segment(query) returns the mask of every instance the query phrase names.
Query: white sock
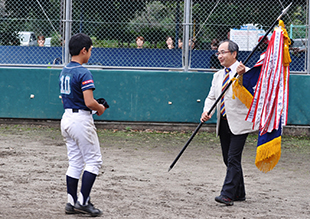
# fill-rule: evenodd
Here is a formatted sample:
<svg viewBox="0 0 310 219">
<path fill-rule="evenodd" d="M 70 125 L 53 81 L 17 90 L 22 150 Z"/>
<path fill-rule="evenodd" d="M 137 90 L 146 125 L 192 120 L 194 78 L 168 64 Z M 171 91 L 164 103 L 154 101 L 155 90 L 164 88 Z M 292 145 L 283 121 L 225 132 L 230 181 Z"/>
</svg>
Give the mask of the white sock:
<svg viewBox="0 0 310 219">
<path fill-rule="evenodd" d="M 73 207 L 75 203 L 74 202 L 73 198 L 69 193 L 68 196 L 68 203 L 70 203 Z"/>
<path fill-rule="evenodd" d="M 84 201 L 84 198 L 82 193 L 80 191 L 79 195 L 78 200 L 81 205 L 83 205 Z M 89 196 L 85 203 L 85 205 L 88 205 L 89 200 Z"/>
</svg>

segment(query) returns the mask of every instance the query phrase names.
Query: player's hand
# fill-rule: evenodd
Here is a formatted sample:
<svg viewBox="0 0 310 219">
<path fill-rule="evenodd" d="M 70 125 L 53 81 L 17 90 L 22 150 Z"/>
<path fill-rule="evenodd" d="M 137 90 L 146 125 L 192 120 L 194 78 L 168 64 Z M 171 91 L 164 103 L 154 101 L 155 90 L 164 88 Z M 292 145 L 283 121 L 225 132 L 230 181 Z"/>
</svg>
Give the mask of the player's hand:
<svg viewBox="0 0 310 219">
<path fill-rule="evenodd" d="M 201 122 L 205 122 L 209 120 L 211 118 L 210 114 L 209 116 L 207 111 L 205 112 L 203 112 L 200 119 Z"/>
<path fill-rule="evenodd" d="M 102 104 L 98 104 L 99 106 L 99 108 L 96 113 L 98 116 L 101 116 L 104 112 L 106 109 Z"/>
<path fill-rule="evenodd" d="M 241 75 L 245 73 L 246 72 L 246 68 L 245 67 L 242 63 L 241 61 L 236 70 L 236 72 L 240 75 Z"/>
</svg>

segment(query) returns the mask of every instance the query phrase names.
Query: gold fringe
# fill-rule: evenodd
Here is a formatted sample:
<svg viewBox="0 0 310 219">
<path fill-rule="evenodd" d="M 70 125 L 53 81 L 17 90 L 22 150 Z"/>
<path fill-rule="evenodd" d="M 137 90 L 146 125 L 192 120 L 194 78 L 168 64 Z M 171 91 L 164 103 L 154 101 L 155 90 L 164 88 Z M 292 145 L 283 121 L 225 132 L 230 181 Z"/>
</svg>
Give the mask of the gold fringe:
<svg viewBox="0 0 310 219">
<path fill-rule="evenodd" d="M 242 80 L 233 79 L 234 81 L 232 85 L 233 94 L 233 98 L 234 100 L 236 96 L 248 109 L 249 109 L 251 105 L 253 97 L 251 93 L 239 82 L 243 80 L 241 79 Z"/>
<path fill-rule="evenodd" d="M 291 61 L 289 49 L 289 45 L 291 45 L 291 41 L 289 37 L 286 29 L 285 28 L 284 22 L 281 20 L 279 20 L 279 27 L 282 29 L 283 33 L 283 39 L 284 43 L 283 52 L 283 66 L 287 67 L 287 65 L 288 67 Z"/>
<path fill-rule="evenodd" d="M 257 149 L 255 164 L 259 170 L 265 173 L 266 173 L 274 168 L 280 159 L 281 153 L 281 136 L 279 136 L 271 141 L 259 146 Z"/>
</svg>

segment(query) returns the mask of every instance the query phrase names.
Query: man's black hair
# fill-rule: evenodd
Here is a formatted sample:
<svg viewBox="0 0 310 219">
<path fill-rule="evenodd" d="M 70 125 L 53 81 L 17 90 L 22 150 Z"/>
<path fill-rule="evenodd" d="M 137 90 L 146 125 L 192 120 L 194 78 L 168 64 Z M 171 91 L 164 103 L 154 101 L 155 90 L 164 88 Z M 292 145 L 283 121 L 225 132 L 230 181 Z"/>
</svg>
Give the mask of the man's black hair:
<svg viewBox="0 0 310 219">
<path fill-rule="evenodd" d="M 219 45 L 220 45 L 225 42 L 228 42 L 228 50 L 232 53 L 236 51 L 236 60 L 238 60 L 239 48 L 238 44 L 237 44 L 231 40 L 227 39 L 223 41 L 221 41 Z"/>
<path fill-rule="evenodd" d="M 71 37 L 70 41 L 69 42 L 69 51 L 72 57 L 73 56 L 79 55 L 81 50 L 85 47 L 86 51 L 93 45 L 92 42 L 91 38 L 87 35 L 82 33 L 78 33 Z"/>
</svg>

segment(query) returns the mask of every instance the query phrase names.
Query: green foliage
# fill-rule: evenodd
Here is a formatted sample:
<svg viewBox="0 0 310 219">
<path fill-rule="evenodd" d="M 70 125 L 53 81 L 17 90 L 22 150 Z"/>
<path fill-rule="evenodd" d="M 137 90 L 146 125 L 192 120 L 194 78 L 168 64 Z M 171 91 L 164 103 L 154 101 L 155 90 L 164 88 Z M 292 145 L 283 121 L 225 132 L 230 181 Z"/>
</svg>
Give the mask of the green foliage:
<svg viewBox="0 0 310 219">
<path fill-rule="evenodd" d="M 306 12 L 307 12 L 306 8 L 298 5 L 294 11 L 292 18 L 292 25 L 298 27 L 293 27 L 292 29 L 292 33 L 289 34 L 291 34 L 293 39 L 300 38 L 306 38 L 307 34 L 307 28 L 305 20 L 307 19 L 307 15 Z M 288 30 L 289 31 L 290 31 L 289 27 Z"/>
<path fill-rule="evenodd" d="M 184 1 L 107 1 L 85 0 L 72 0 L 72 34 L 83 32 L 96 39 L 96 44 L 101 47 L 135 47 L 135 38 L 141 35 L 146 39 L 145 47 L 150 48 L 166 48 L 165 41 L 166 36 L 170 35 L 174 36 L 177 31 L 179 31 L 179 36 L 182 37 L 184 12 Z M 192 1 L 191 17 L 193 25 L 191 27 L 191 36 L 195 36 L 199 31 L 198 41 L 205 43 L 211 42 L 213 38 L 225 39 L 230 28 L 240 28 L 240 26 L 249 23 L 262 26 L 263 29 L 267 30 L 281 12 L 283 8 L 279 2 L 274 2 L 265 0 L 247 1 L 243 0 L 233 1 L 234 0 L 222 1 L 216 6 L 217 1 Z M 5 9 L 3 13 L 8 16 L 2 19 L 0 26 L 1 45 L 18 45 L 14 32 L 23 31 L 33 31 L 37 35 L 43 35 L 47 37 L 53 36 L 52 45 L 56 46 L 60 46 L 55 33 L 55 29 L 61 36 L 63 27 L 62 14 L 64 1 L 54 0 L 40 0 L 39 2 L 34 0 L 4 0 Z M 289 11 L 289 17 L 284 15 L 283 19 L 288 28 L 290 24 L 299 25 L 305 25 L 307 18 L 307 8 L 304 0 L 295 0 Z M 293 32 L 295 38 L 303 38 L 306 33 L 306 29 L 299 29 Z M 281 1 L 282 5 L 286 6 L 291 2 L 288 0 Z M 46 15 L 50 18 L 48 22 Z M 178 24 L 178 30 L 175 29 Z M 208 21 L 202 26 L 206 20 Z"/>
<path fill-rule="evenodd" d="M 128 125 L 125 129 L 127 130 L 125 131 L 131 131 L 132 128 L 129 126 Z"/>
<path fill-rule="evenodd" d="M 1 45 L 17 45 L 15 41 L 17 34 L 14 32 L 25 31 L 30 31 L 35 32 L 36 36 L 43 35 L 48 38 L 54 31 L 52 26 L 57 27 L 61 21 L 59 21 L 60 1 L 58 0 L 40 0 L 39 2 L 31 0 L 5 0 L 5 12 L 7 15 L 7 17 L 1 21 L 0 28 L 1 40 Z M 45 12 L 47 14 L 51 22 L 51 24 L 46 18 Z"/>
<path fill-rule="evenodd" d="M 15 46 L 20 45 L 20 41 L 19 39 L 18 32 L 20 29 L 20 25 L 18 19 L 2 19 L 0 23 L 0 44 L 3 45 L 11 45 Z"/>
<path fill-rule="evenodd" d="M 145 8 L 141 11 L 136 12 L 135 17 L 129 23 L 127 27 L 133 35 L 138 36 L 143 36 L 145 40 L 151 43 L 157 49 L 157 42 L 165 42 L 166 37 L 169 35 L 173 35 L 174 31 L 175 24 L 174 19 L 175 21 L 175 15 L 173 9 L 173 5 L 166 5 L 158 1 L 153 1 L 146 4 Z"/>
<path fill-rule="evenodd" d="M 51 46 L 53 47 L 57 47 L 62 46 L 62 39 L 60 35 L 56 33 L 55 32 L 52 36 L 51 42 Z"/>
<path fill-rule="evenodd" d="M 122 42 L 130 42 L 133 38 L 130 32 L 126 29 L 126 25 L 134 16 L 136 11 L 141 10 L 144 6 L 146 2 L 140 1 L 101 1 L 98 5 L 98 1 L 92 0 L 83 0 L 84 5 L 82 5 L 80 1 L 73 1 L 73 12 L 74 10 L 72 28 L 73 33 L 83 32 L 91 36 L 95 36 L 97 40 L 109 40 L 113 39 L 118 40 Z"/>
<path fill-rule="evenodd" d="M 200 24 L 201 24 L 207 20 L 207 21 L 201 32 L 199 37 L 201 41 L 211 42 L 212 39 L 217 38 L 221 40 L 227 38 L 227 34 L 231 28 L 235 28 L 239 29 L 242 25 L 250 23 L 262 25 L 270 25 L 276 19 L 271 16 L 261 16 L 265 13 L 266 7 L 257 8 L 253 11 L 253 3 L 249 1 L 250 2 L 243 2 L 242 7 L 238 1 L 229 3 L 221 2 L 216 6 L 216 2 L 211 2 L 203 2 L 196 5 L 197 10 L 193 11 L 193 19 L 196 18 L 198 25 L 197 29 L 201 28 Z M 268 8 L 272 14 L 279 14 L 274 11 L 275 8 L 280 8 L 275 6 L 274 8 L 272 7 Z"/>
<path fill-rule="evenodd" d="M 198 37 L 199 41 L 209 42 L 214 38 L 223 39 L 227 38 L 227 34 L 231 28 L 235 28 L 239 29 L 241 25 L 252 24 L 262 27 L 266 32 L 270 27 L 270 26 L 282 12 L 283 6 L 287 6 L 291 1 L 284 0 L 282 3 L 264 0 L 248 1 L 238 1 L 221 1 L 217 6 L 215 1 L 200 1 L 193 4 L 193 20 L 196 19 L 196 32 L 202 27 Z M 286 15 L 282 18 L 288 28 L 291 23 L 298 24 L 306 24 L 306 15 L 307 11 L 305 2 L 296 0 L 289 10 L 289 15 L 294 14 L 291 18 Z M 203 27 L 201 26 L 207 19 L 207 21 Z"/>
</svg>

